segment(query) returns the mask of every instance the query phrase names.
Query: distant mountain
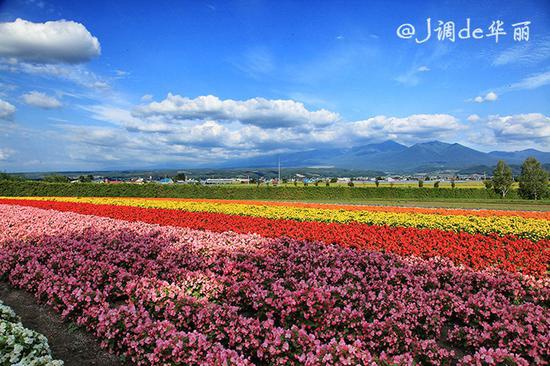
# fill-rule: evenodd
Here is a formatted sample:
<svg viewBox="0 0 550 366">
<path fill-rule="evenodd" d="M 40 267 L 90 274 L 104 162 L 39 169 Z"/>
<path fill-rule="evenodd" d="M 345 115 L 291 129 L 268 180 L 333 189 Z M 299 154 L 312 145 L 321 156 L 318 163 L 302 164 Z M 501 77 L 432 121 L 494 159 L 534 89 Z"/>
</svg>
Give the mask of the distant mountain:
<svg viewBox="0 0 550 366">
<path fill-rule="evenodd" d="M 533 149 L 526 149 L 524 150 L 511 152 L 497 151 L 493 151 L 488 154 L 497 158 L 497 159 L 501 159 L 506 161 L 510 163 L 519 163 L 523 162 L 526 158 L 530 157 L 534 157 L 540 161 L 545 162 L 550 162 L 550 152 L 543 152 Z"/>
<path fill-rule="evenodd" d="M 407 149 L 407 146 L 400 144 L 390 140 L 384 142 L 376 144 L 369 144 L 350 148 L 352 153 L 357 156 L 373 154 L 392 152 L 398 152 Z"/>
<path fill-rule="evenodd" d="M 488 153 L 481 152 L 457 143 L 448 143 L 436 141 L 415 144 L 409 147 L 390 140 L 380 143 L 376 143 L 346 148 L 321 148 L 304 151 L 276 155 L 270 154 L 248 159 L 233 160 L 223 163 L 222 167 L 276 167 L 279 159 L 284 167 L 301 167 L 330 166 L 347 169 L 376 170 L 390 172 L 424 172 L 449 169 L 458 170 L 475 167 L 479 170 L 490 172 L 499 159 L 505 160 L 509 164 L 521 164 L 528 156 L 533 156 L 543 163 L 550 164 L 550 153 L 533 149 L 511 152 L 495 151 Z"/>
</svg>

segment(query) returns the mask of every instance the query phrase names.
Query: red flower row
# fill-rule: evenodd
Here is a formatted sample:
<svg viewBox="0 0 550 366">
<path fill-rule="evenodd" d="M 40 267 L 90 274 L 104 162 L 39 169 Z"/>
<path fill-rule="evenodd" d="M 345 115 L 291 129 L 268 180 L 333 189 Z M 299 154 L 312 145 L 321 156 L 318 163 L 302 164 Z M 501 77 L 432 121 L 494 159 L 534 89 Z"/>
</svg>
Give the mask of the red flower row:
<svg viewBox="0 0 550 366">
<path fill-rule="evenodd" d="M 463 264 L 476 269 L 495 267 L 509 271 L 539 276 L 545 276 L 550 262 L 550 240 L 541 240 L 537 242 L 512 236 L 488 236 L 476 234 L 447 232 L 435 229 L 423 229 L 365 225 L 357 223 L 344 224 L 340 223 L 300 222 L 289 220 L 279 220 L 214 213 L 190 212 L 176 210 L 143 208 L 134 207 L 45 201 L 28 201 L 1 199 L 0 204 L 12 204 L 109 217 L 129 221 L 137 221 L 218 232 L 231 231 L 239 233 L 256 233 L 265 237 L 289 237 L 295 239 L 338 244 L 344 246 L 371 250 L 392 252 L 401 255 L 412 255 L 425 258 L 436 257 L 447 257 L 457 264 Z"/>
</svg>

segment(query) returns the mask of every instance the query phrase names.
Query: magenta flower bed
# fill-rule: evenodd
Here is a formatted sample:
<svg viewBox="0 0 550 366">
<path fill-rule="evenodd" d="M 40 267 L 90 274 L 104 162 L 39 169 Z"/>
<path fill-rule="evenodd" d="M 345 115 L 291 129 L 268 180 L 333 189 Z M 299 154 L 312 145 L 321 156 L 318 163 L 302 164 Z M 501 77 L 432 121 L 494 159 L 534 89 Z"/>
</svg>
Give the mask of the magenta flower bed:
<svg viewBox="0 0 550 366">
<path fill-rule="evenodd" d="M 231 233 L 216 233 L 138 223 L 17 206 L 0 205 L 0 275 L 14 285 L 34 293 L 69 319 L 87 327 L 108 347 L 134 364 L 157 365 L 174 363 L 195 364 L 410 364 L 414 362 L 440 364 L 495 364 L 501 362 L 523 365 L 547 362 L 550 345 L 549 309 L 550 285 L 548 278 L 536 279 L 506 272 L 479 272 L 457 267 L 442 259 L 424 260 L 297 241 Z"/>
</svg>

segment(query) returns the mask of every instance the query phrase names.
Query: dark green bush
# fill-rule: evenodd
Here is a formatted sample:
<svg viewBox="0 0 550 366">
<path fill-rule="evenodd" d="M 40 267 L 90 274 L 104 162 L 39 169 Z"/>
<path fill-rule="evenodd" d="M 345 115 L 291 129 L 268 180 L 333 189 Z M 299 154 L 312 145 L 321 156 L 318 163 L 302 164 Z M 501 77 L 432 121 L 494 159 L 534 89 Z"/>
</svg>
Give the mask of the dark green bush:
<svg viewBox="0 0 550 366">
<path fill-rule="evenodd" d="M 302 186 L 290 187 L 254 186 L 250 187 L 186 185 L 133 184 L 73 183 L 61 183 L 0 181 L 0 196 L 68 196 L 153 197 L 206 198 L 247 199 L 298 200 L 364 200 L 380 198 L 429 200 L 434 199 L 491 199 L 498 198 L 497 194 L 490 190 L 473 188 L 449 189 L 433 188 L 429 189 L 389 187 L 354 187 L 354 189 L 339 186 L 323 187 L 312 187 Z M 512 199 L 518 198 L 517 190 L 513 190 L 506 197 Z"/>
</svg>

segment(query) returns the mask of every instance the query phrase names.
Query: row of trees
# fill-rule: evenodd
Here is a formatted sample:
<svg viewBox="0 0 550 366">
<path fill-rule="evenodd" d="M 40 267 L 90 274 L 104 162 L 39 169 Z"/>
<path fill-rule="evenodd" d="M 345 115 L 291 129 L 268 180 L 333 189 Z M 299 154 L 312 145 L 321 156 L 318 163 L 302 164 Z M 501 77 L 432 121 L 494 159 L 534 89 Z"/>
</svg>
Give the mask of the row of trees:
<svg viewBox="0 0 550 366">
<path fill-rule="evenodd" d="M 535 200 L 543 198 L 547 194 L 548 186 L 548 172 L 545 171 L 538 160 L 533 157 L 528 157 L 523 163 L 521 169 L 521 173 L 517 178 L 519 185 L 519 194 L 522 198 Z M 492 189 L 503 198 L 508 194 L 515 180 L 512 173 L 512 169 L 501 159 L 493 172 L 493 179 L 484 181 L 486 189 Z"/>
</svg>

